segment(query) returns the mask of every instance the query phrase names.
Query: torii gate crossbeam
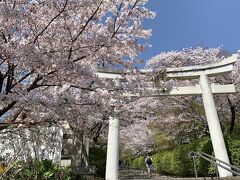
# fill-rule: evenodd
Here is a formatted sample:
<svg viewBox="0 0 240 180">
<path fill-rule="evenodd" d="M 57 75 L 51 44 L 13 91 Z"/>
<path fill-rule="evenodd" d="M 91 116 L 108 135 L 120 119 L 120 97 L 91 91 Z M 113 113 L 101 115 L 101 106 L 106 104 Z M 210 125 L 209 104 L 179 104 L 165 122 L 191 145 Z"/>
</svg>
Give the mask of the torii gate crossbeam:
<svg viewBox="0 0 240 180">
<path fill-rule="evenodd" d="M 166 73 L 167 79 L 199 79 L 199 85 L 191 87 L 174 87 L 169 91 L 162 94 L 152 94 L 148 96 L 150 97 L 176 95 L 180 96 L 184 95 L 202 95 L 203 102 L 208 124 L 210 134 L 213 146 L 215 157 L 229 164 L 229 160 L 221 128 L 213 96 L 213 94 L 226 93 L 232 93 L 236 92 L 235 88 L 233 84 L 225 85 L 220 85 L 210 84 L 208 77 L 211 77 L 225 74 L 231 72 L 233 69 L 233 65 L 237 60 L 237 55 L 233 55 L 233 56 L 217 62 L 206 65 L 201 65 L 185 67 L 177 68 L 167 68 Z M 118 180 L 118 158 L 119 144 L 119 121 L 115 118 L 110 118 L 109 132 L 108 141 L 108 149 L 106 171 L 106 180 Z M 121 73 L 106 72 L 100 71 L 96 74 L 99 78 L 116 79 L 123 80 L 124 78 L 123 74 L 130 73 L 126 71 Z M 232 173 L 220 167 L 218 167 L 220 177 L 232 176 Z M 140 70 L 141 73 L 152 72 L 152 70 Z M 125 94 L 124 96 L 138 96 L 140 95 L 134 94 Z"/>
</svg>

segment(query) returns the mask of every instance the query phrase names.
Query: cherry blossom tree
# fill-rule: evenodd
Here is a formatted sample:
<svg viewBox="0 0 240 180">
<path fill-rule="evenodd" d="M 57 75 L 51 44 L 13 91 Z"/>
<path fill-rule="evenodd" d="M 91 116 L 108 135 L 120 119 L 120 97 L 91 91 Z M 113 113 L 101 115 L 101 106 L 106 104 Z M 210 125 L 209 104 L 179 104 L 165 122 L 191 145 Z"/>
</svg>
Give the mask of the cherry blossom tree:
<svg viewBox="0 0 240 180">
<path fill-rule="evenodd" d="M 149 121 L 144 120 L 140 120 L 122 129 L 121 132 L 122 137 L 121 138 L 122 142 L 121 144 L 123 148 L 122 147 L 122 151 L 129 149 L 133 150 L 134 154 L 141 154 L 144 152 L 152 151 L 153 147 L 154 149 L 154 144 L 152 131 L 150 127 Z"/>
<path fill-rule="evenodd" d="M 147 68 L 160 69 L 168 67 L 178 67 L 195 65 L 200 64 L 205 64 L 221 60 L 222 59 L 231 55 L 229 52 L 220 48 L 211 48 L 195 47 L 197 48 L 184 49 L 180 51 L 163 52 L 149 60 L 146 66 Z M 172 97 L 168 99 L 168 104 L 177 105 L 179 109 L 182 109 L 181 114 L 184 119 L 188 119 L 191 123 L 196 122 L 203 122 L 198 125 L 201 125 L 202 130 L 207 132 L 206 124 L 204 112 L 202 106 L 201 97 Z M 220 115 L 220 119 L 229 121 L 231 125 L 230 126 L 230 131 L 233 131 L 234 123 L 238 117 L 235 115 L 239 113 L 239 101 L 240 103 L 239 93 L 228 95 L 215 95 L 217 108 Z M 240 70 L 240 64 L 238 60 L 234 67 L 234 71 L 230 74 L 213 78 L 210 79 L 212 83 L 228 84 L 232 83 L 234 84 L 238 93 L 239 91 L 239 82 L 240 80 L 238 75 Z M 188 80 L 184 81 L 171 81 L 171 86 L 183 86 L 192 85 L 198 83 L 197 81 L 191 81 Z M 194 132 L 196 129 L 191 126 Z M 200 124 L 205 124 L 204 127 Z"/>
<path fill-rule="evenodd" d="M 201 97 L 179 97 L 162 97 L 148 98 L 143 95 L 149 95 L 149 92 L 143 92 L 141 98 L 133 99 L 133 101 L 127 104 L 124 112 L 129 113 L 127 116 L 131 125 L 123 129 L 123 142 L 125 149 L 129 148 L 135 150 L 135 152 L 142 151 L 146 151 L 147 143 L 152 143 L 156 145 L 154 138 L 159 133 L 164 135 L 168 141 L 174 141 L 173 144 L 184 143 L 185 140 L 195 139 L 208 134 L 208 129 Z M 150 81 L 153 76 L 160 71 L 163 72 L 166 67 L 178 67 L 195 65 L 200 64 L 205 64 L 221 60 L 222 59 L 231 55 L 230 53 L 220 48 L 211 48 L 195 47 L 197 48 L 184 49 L 181 51 L 164 52 L 154 57 L 147 62 L 146 67 L 148 69 L 154 69 L 151 73 L 147 74 L 148 77 L 143 78 L 135 77 L 136 82 L 139 81 L 140 86 L 136 87 L 149 87 L 146 83 L 146 81 Z M 239 93 L 228 95 L 215 95 L 215 99 L 221 122 L 227 121 L 230 122 L 230 130 L 231 132 L 237 119 L 237 115 L 239 114 Z M 238 93 L 239 89 L 239 78 L 240 64 L 238 60 L 234 67 L 234 71 L 230 74 L 223 76 L 211 78 L 211 82 L 214 83 L 227 84 L 234 83 Z M 155 89 L 159 88 L 160 95 L 164 89 L 167 89 L 173 86 L 186 86 L 198 84 L 197 80 L 191 80 L 176 81 L 172 80 L 166 82 L 162 79 L 156 79 L 153 81 L 160 81 L 155 85 Z M 153 116 L 145 117 L 148 112 L 152 112 Z M 142 123 L 142 128 L 135 128 Z M 133 83 L 134 75 L 130 78 Z M 154 87 L 152 83 L 150 87 Z M 143 91 L 148 89 L 141 88 L 143 89 Z"/>
<path fill-rule="evenodd" d="M 153 18 L 155 15 L 143 6 L 148 2 L 144 0 L 90 0 L 86 1 L 68 0 L 55 0 L 51 1 L 43 0 L 2 0 L 0 4 L 0 112 L 1 121 L 0 129 L 4 129 L 11 126 L 16 127 L 27 127 L 40 124 L 58 124 L 59 121 L 66 120 L 75 123 L 74 127 L 78 126 L 85 127 L 96 124 L 96 122 L 104 120 L 108 112 L 110 95 L 108 91 L 94 88 L 94 83 L 100 80 L 95 77 L 96 68 L 100 66 L 109 67 L 118 66 L 131 67 L 132 64 L 137 63 L 136 59 L 138 53 L 144 50 L 145 44 L 140 44 L 138 40 L 148 38 L 151 34 L 151 30 L 144 30 L 142 23 L 145 18 Z"/>
</svg>

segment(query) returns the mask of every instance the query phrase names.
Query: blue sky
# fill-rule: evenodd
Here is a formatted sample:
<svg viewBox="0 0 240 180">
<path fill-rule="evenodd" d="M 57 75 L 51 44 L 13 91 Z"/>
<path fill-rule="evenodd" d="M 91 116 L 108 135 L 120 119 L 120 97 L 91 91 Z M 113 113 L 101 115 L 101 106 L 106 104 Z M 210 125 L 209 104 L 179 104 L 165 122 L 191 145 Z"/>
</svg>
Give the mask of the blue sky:
<svg viewBox="0 0 240 180">
<path fill-rule="evenodd" d="M 155 20 L 148 20 L 144 23 L 144 27 L 153 29 L 153 34 L 148 43 L 152 44 L 152 48 L 148 49 L 138 57 L 142 58 L 146 60 L 164 51 L 177 50 L 184 48 L 194 47 L 200 45 L 208 47 L 217 47 L 221 46 L 230 51 L 234 52 L 240 49 L 240 0 L 149 0 L 147 8 L 157 13 Z"/>
</svg>

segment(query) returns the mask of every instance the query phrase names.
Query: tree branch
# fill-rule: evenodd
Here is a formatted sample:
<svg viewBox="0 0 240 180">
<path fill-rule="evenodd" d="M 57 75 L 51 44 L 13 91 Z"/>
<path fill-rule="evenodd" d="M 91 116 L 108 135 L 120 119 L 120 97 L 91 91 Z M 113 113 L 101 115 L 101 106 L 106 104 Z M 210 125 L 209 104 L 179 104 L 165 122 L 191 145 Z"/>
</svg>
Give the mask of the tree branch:
<svg viewBox="0 0 240 180">
<path fill-rule="evenodd" d="M 93 13 L 86 22 L 82 29 L 81 30 L 73 40 L 74 43 L 83 32 L 86 28 L 90 22 L 94 17 L 97 13 L 103 3 L 104 2 L 100 2 L 100 4 L 99 5 Z"/>
<path fill-rule="evenodd" d="M 82 87 L 74 85 L 70 85 L 70 87 L 79 89 L 91 91 L 96 91 L 94 89 L 87 87 Z"/>
<path fill-rule="evenodd" d="M 39 37 L 43 35 L 43 34 L 48 28 L 54 20 L 60 16 L 64 11 L 65 10 L 68 3 L 68 0 L 65 0 L 65 2 L 64 6 L 60 12 L 54 17 L 53 17 L 47 25 L 35 38 L 33 42 L 35 44 Z"/>
<path fill-rule="evenodd" d="M 14 80 L 13 76 L 14 78 L 14 72 L 15 66 L 13 64 L 9 64 L 8 66 L 8 70 L 6 74 L 7 76 L 6 92 L 6 94 L 8 94 L 12 88 L 13 78 Z"/>
<path fill-rule="evenodd" d="M 11 89 L 15 87 L 15 86 L 23 81 L 33 73 L 34 72 L 32 69 L 32 71 L 23 76 L 23 77 L 16 82 L 12 85 Z"/>
<path fill-rule="evenodd" d="M 18 101 L 12 101 L 12 102 L 2 109 L 0 111 L 0 118 L 2 116 L 12 108 L 17 102 Z"/>
<path fill-rule="evenodd" d="M 124 21 L 116 28 L 118 29 L 114 30 L 114 32 L 112 36 L 112 38 L 116 35 L 120 28 L 124 23 Z M 139 1 L 140 0 L 136 0 L 132 7 L 131 8 L 132 11 L 137 5 Z M 130 11 L 129 10 L 127 17 L 130 15 Z"/>
<path fill-rule="evenodd" d="M 1 72 L 0 70 L 0 92 L 1 94 L 2 90 L 4 80 L 4 76 Z"/>
<path fill-rule="evenodd" d="M 36 77 L 34 81 L 32 83 L 27 89 L 28 93 L 29 92 L 34 89 L 39 87 L 40 86 L 42 85 L 38 85 L 38 82 L 42 80 L 44 77 L 52 74 L 58 71 L 56 70 L 54 70 L 50 72 L 45 75 L 40 76 L 39 74 L 38 77 Z"/>
</svg>

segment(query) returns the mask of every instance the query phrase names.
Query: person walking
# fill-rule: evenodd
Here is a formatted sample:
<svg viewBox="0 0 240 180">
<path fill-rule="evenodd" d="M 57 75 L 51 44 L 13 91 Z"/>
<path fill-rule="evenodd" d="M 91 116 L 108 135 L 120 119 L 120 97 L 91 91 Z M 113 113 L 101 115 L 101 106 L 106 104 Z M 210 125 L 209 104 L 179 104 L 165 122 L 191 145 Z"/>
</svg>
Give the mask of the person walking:
<svg viewBox="0 0 240 180">
<path fill-rule="evenodd" d="M 152 165 L 153 161 L 152 163 L 152 158 L 149 156 L 147 156 L 145 160 L 145 165 L 146 163 L 148 177 L 151 177 Z"/>
</svg>

